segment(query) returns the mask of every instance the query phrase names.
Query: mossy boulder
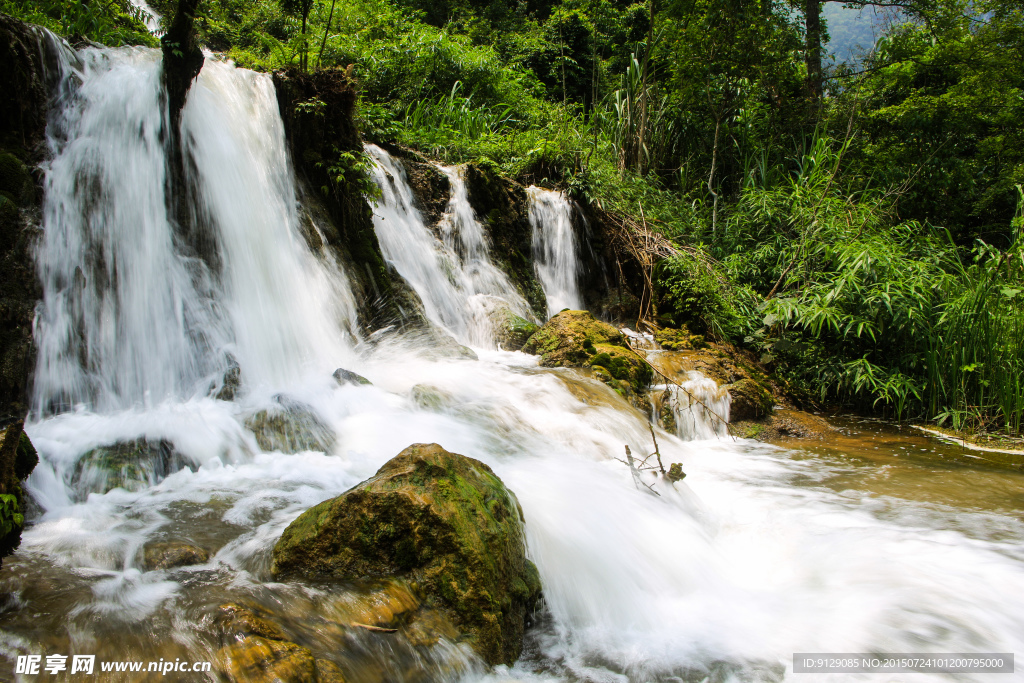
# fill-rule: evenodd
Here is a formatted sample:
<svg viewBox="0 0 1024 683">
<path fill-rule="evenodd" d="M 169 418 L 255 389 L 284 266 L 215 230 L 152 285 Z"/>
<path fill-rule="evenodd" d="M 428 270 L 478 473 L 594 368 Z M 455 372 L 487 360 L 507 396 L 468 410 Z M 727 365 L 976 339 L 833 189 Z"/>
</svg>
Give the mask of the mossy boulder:
<svg viewBox="0 0 1024 683">
<path fill-rule="evenodd" d="M 534 333 L 540 329 L 539 325 L 518 315 L 507 308 L 503 307 L 494 310 L 489 315 L 494 330 L 495 340 L 502 349 L 510 351 L 520 350 Z"/>
<path fill-rule="evenodd" d="M 701 349 L 707 347 L 707 343 L 704 336 L 691 334 L 685 326 L 677 329 L 671 328 L 664 328 L 655 332 L 654 337 L 656 342 L 664 349 L 672 351 Z"/>
<path fill-rule="evenodd" d="M 540 365 L 546 367 L 593 367 L 595 377 L 603 381 L 640 408 L 645 409 L 650 408 L 646 396 L 646 389 L 650 382 L 653 374 L 649 365 L 626 346 L 626 339 L 620 331 L 611 325 L 598 320 L 588 311 L 576 311 L 566 310 L 554 316 L 528 339 L 522 350 L 528 353 L 541 355 Z"/>
<path fill-rule="evenodd" d="M 514 496 L 486 464 L 471 458 L 449 452 L 436 444 L 414 444 L 384 465 L 377 474 L 340 496 L 309 509 L 289 525 L 273 550 L 272 574 L 278 578 L 298 577 L 316 581 L 351 580 L 379 577 L 405 577 L 414 584 L 427 607 L 440 610 L 463 633 L 463 638 L 488 664 L 512 664 L 521 654 L 524 627 L 541 590 L 537 569 L 526 559 L 522 512 Z"/>
<path fill-rule="evenodd" d="M 737 421 L 758 419 L 771 414 L 775 401 L 773 395 L 760 383 L 753 379 L 747 378 L 725 386 L 731 396 L 730 411 L 730 421 Z"/>
<path fill-rule="evenodd" d="M 257 412 L 248 418 L 245 422 L 246 427 L 252 431 L 260 448 L 265 451 L 279 451 L 283 453 L 297 453 L 305 451 L 314 451 L 329 452 L 337 439 L 334 432 L 310 405 L 278 395 L 274 406 Z"/>
<path fill-rule="evenodd" d="M 79 458 L 73 471 L 71 485 L 80 498 L 84 499 L 90 493 L 105 493 L 115 488 L 137 491 L 157 484 L 169 475 L 186 467 L 191 468 L 192 462 L 176 450 L 173 443 L 165 439 L 154 439 L 141 438 L 122 441 L 92 449 Z"/>
</svg>

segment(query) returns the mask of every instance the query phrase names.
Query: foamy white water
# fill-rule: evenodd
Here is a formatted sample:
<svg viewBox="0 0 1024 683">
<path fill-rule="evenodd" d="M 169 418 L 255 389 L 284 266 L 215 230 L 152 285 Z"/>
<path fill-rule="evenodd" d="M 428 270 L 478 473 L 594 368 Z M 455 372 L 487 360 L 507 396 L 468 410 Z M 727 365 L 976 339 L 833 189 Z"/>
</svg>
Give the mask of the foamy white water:
<svg viewBox="0 0 1024 683">
<path fill-rule="evenodd" d="M 648 421 L 605 385 L 568 370 L 545 370 L 524 354 L 482 350 L 480 360 L 428 360 L 397 337 L 356 350 L 340 319 L 350 314 L 343 272 L 310 252 L 297 233 L 291 176 L 269 78 L 208 61 L 182 118 L 199 173 L 195 179 L 223 266 L 220 274 L 178 254 L 164 208 L 164 163 L 157 139 L 156 52 L 131 50 L 85 51 L 81 89 L 64 111 L 66 144 L 55 137 L 39 263 L 45 295 L 38 333 L 40 360 L 31 435 L 43 458 L 27 485 L 41 512 L 26 531 L 21 549 L 5 562 L 0 581 L 18 605 L 0 614 L 2 652 L 9 656 L 44 651 L 156 652 L 172 646 L 199 659 L 212 658 L 211 645 L 198 627 L 222 601 L 256 599 L 286 612 L 323 657 L 357 651 L 395 680 L 403 680 L 395 661 L 416 661 L 426 680 L 545 681 L 803 681 L 791 672 L 793 652 L 1024 652 L 1024 523 L 1010 515 L 827 488 L 839 465 L 751 442 L 712 438 L 717 429 L 699 410 L 679 413 L 694 425 L 678 435 L 657 432 L 665 464 L 682 462 L 688 477 L 675 485 L 644 475 L 660 496 L 637 487 L 621 458 L 626 444 L 638 455 L 651 451 Z M 269 551 L 287 524 L 309 506 L 349 489 L 411 443 L 432 442 L 487 462 L 516 493 L 525 513 L 529 552 L 541 572 L 547 609 L 518 665 L 485 673 L 460 647 L 445 645 L 412 654 L 364 635 L 335 640 L 320 625 L 323 593 L 269 580 Z M 433 318 L 454 331 L 469 312 L 457 239 L 449 247 L 418 219 L 400 169 L 371 148 L 383 194 L 374 217 L 385 255 L 416 288 Z M 138 490 L 77 495 L 71 484 L 79 460 L 92 448 L 139 437 L 168 440 L 191 466 Z M 278 392 L 312 408 L 338 438 L 329 452 L 263 452 L 244 421 Z M 187 538 L 216 551 L 206 566 L 145 572 L 139 554 L 146 541 Z M 210 399 L 205 384 L 222 369 L 226 351 L 237 357 L 247 388 L 237 403 Z M 329 371 L 340 364 L 366 375 L 374 386 L 338 386 Z M 416 404 L 413 387 L 432 386 L 444 400 L 428 410 Z M 1013 680 L 1014 676 L 918 675 L 914 681 Z M 828 680 L 894 680 L 893 676 L 833 675 Z M 695 378 L 694 393 L 719 401 L 712 388 Z"/>
</svg>

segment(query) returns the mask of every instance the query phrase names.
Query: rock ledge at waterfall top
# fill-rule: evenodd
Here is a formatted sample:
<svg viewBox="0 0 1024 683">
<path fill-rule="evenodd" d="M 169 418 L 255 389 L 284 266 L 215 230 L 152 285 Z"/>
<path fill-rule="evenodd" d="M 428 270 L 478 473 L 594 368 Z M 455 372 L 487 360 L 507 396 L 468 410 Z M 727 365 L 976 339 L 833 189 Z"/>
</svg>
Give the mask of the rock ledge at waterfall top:
<svg viewBox="0 0 1024 683">
<path fill-rule="evenodd" d="M 374 476 L 341 495 L 307 510 L 289 525 L 273 549 L 272 573 L 278 578 L 301 578 L 317 581 L 348 581 L 366 578 L 405 578 L 428 608 L 441 611 L 460 631 L 463 639 L 489 664 L 512 664 L 521 654 L 524 629 L 540 593 L 539 574 L 525 554 L 522 512 L 515 497 L 485 463 L 447 451 L 436 444 L 414 444 L 382 466 Z"/>
<path fill-rule="evenodd" d="M 565 310 L 554 316 L 528 339 L 522 350 L 527 353 L 541 355 L 540 365 L 544 367 L 592 367 L 595 375 L 643 411 L 649 409 L 645 391 L 652 378 L 651 368 L 645 362 L 626 346 L 625 338 L 620 331 L 610 324 L 598 320 L 588 311 L 577 311 Z"/>
</svg>

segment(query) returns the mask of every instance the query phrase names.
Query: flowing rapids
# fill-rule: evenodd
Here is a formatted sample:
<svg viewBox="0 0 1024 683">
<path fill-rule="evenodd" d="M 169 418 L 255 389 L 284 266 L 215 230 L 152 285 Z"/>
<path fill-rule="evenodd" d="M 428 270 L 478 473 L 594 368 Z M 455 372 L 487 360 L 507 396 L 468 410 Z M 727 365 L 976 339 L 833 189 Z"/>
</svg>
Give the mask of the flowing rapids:
<svg viewBox="0 0 1024 683">
<path fill-rule="evenodd" d="M 294 185 L 270 78 L 208 59 L 183 113 L 198 219 L 215 244 L 216 258 L 199 259 L 165 218 L 166 169 L 155 50 L 86 50 L 68 71 L 67 94 L 51 127 L 44 226 L 37 262 L 45 293 L 36 330 L 39 356 L 30 434 L 43 458 L 27 484 L 36 507 L 18 552 L 3 564 L 0 650 L 4 655 L 78 653 L 109 660 L 215 659 L 209 616 L 224 602 L 246 600 L 269 606 L 302 644 L 339 663 L 357 681 L 805 681 L 791 672 L 793 652 L 1024 652 L 1024 526 L 1019 517 L 1022 476 L 944 466 L 937 455 L 903 458 L 900 438 L 878 441 L 883 459 L 849 453 L 849 444 L 814 454 L 732 439 L 690 403 L 677 397 L 678 436 L 657 432 L 664 463 L 682 462 L 688 477 L 675 485 L 646 477 L 660 496 L 638 489 L 621 458 L 626 444 L 638 455 L 652 451 L 648 420 L 605 385 L 575 371 L 539 369 L 536 357 L 494 350 L 475 301 L 498 300 L 518 311 L 524 305 L 487 257 L 486 237 L 468 208 L 454 169 L 451 213 L 437 235 L 421 219 L 400 166 L 380 149 L 368 147 L 381 193 L 374 220 L 385 256 L 421 296 L 428 318 L 477 350 L 479 360 L 437 359 L 398 334 L 364 344 L 354 334 L 354 308 L 344 272 L 330 258 L 310 252 L 299 233 Z M 529 553 L 542 575 L 546 607 L 519 663 L 485 671 L 464 648 L 447 643 L 417 650 L 359 629 L 340 631 L 330 616 L 339 597 L 327 589 L 270 581 L 270 549 L 287 524 L 302 511 L 355 485 L 409 444 L 431 442 L 487 462 L 518 496 L 525 514 Z M 94 447 L 143 438 L 171 443 L 181 459 L 136 485 L 102 492 L 83 486 L 83 457 Z M 255 412 L 286 401 L 306 405 L 337 438 L 326 452 L 264 452 L 245 423 Z M 206 565 L 145 572 L 140 551 L 146 542 L 185 539 L 215 551 Z M 234 403 L 210 397 L 233 361 L 241 371 L 242 390 Z M 541 241 L 554 246 L 540 268 L 561 268 L 570 243 L 560 227 Z M 703 402 L 724 411 L 728 401 L 696 376 L 687 386 Z M 442 406 L 420 407 L 412 396 L 416 385 L 432 385 L 447 397 Z M 373 386 L 338 385 L 330 375 L 339 366 L 367 376 Z M 562 211 L 562 199 L 533 190 L 537 211 Z M 548 283 L 549 303 L 573 305 L 566 288 Z M 937 479 L 962 483 L 942 492 L 920 485 Z M 916 674 L 917 681 L 994 679 Z M 835 674 L 829 680 L 865 680 L 871 677 Z"/>
</svg>

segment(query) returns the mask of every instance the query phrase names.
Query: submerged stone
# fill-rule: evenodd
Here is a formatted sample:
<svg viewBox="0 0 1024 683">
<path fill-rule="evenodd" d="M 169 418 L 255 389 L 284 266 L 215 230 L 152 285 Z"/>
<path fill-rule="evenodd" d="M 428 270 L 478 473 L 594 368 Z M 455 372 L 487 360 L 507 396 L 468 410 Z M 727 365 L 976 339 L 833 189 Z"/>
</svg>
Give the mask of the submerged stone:
<svg viewBox="0 0 1024 683">
<path fill-rule="evenodd" d="M 342 368 L 339 368 L 334 371 L 333 376 L 339 385 L 343 386 L 347 384 L 360 385 L 373 385 L 370 381 L 364 377 L 358 374 Z"/>
<path fill-rule="evenodd" d="M 518 315 L 506 308 L 501 308 L 492 312 L 490 316 L 494 329 L 495 340 L 503 350 L 513 351 L 522 349 L 531 336 L 540 328 L 537 324 Z"/>
<path fill-rule="evenodd" d="M 72 475 L 72 488 L 83 498 L 90 493 L 105 493 L 115 488 L 137 491 L 157 484 L 171 474 L 185 468 L 191 468 L 192 462 L 176 450 L 173 443 L 165 439 L 153 440 L 140 438 L 98 447 L 85 453 L 77 462 Z"/>
<path fill-rule="evenodd" d="M 375 577 L 402 577 L 411 581 L 427 607 L 441 611 L 486 662 L 512 664 L 521 652 L 524 627 L 540 592 L 539 574 L 526 557 L 521 511 L 515 497 L 485 463 L 446 451 L 437 444 L 414 444 L 384 465 L 376 475 L 340 496 L 309 509 L 290 524 L 274 548 L 272 572 L 276 578 L 299 577 L 312 580 L 351 580 Z"/>
<path fill-rule="evenodd" d="M 188 543 L 174 541 L 149 544 L 144 548 L 144 564 L 147 570 L 169 569 L 178 567 L 203 564 L 209 561 L 210 553 L 204 549 Z"/>
<path fill-rule="evenodd" d="M 233 683 L 344 683 L 346 679 L 338 666 L 327 660 L 315 658 L 311 650 L 290 641 L 284 631 L 258 608 L 253 608 L 234 603 L 229 603 L 221 606 L 215 620 L 228 644 L 219 650 L 216 657 L 217 666 L 221 675 Z"/>
<path fill-rule="evenodd" d="M 279 395 L 275 407 L 262 410 L 249 417 L 245 422 L 246 427 L 252 431 L 260 448 L 265 451 L 278 451 L 291 454 L 306 451 L 314 451 L 329 452 L 337 439 L 333 431 L 316 412 L 311 406 Z"/>
</svg>

